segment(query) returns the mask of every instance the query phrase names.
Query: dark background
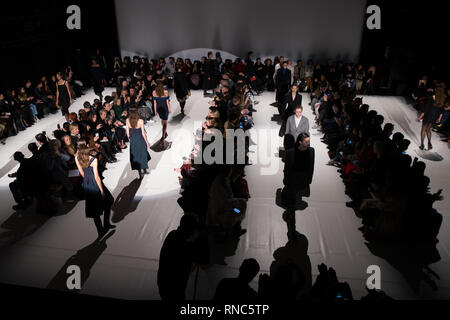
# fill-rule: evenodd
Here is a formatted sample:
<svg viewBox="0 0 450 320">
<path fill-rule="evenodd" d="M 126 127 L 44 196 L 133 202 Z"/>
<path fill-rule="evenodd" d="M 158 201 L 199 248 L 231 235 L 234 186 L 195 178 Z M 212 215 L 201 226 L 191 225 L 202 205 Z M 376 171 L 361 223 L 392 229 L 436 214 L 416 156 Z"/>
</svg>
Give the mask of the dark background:
<svg viewBox="0 0 450 320">
<path fill-rule="evenodd" d="M 90 57 L 98 47 L 110 60 L 115 55 L 120 55 L 114 0 L 92 1 L 39 0 L 41 1 L 14 1 L 0 10 L 0 89 L 22 86 L 27 78 L 34 81 L 45 75 L 53 74 L 70 64 L 74 70 L 77 78 L 87 83 L 89 78 L 87 72 Z M 406 1 L 379 1 L 368 0 L 366 5 L 375 4 L 381 6 L 381 30 L 368 30 L 365 25 L 367 14 L 364 22 L 360 53 L 361 62 L 367 64 L 373 63 L 377 65 L 377 69 L 383 76 L 381 85 L 388 88 L 383 92 L 389 94 L 404 94 L 408 88 L 415 85 L 419 76 L 423 73 L 431 74 L 433 78 L 448 80 L 449 70 L 448 38 L 449 32 L 445 2 L 432 0 L 418 2 Z M 66 8 L 72 4 L 78 4 L 81 9 L 81 30 L 68 30 L 66 26 L 67 17 Z"/>
<path fill-rule="evenodd" d="M 425 1 L 381 0 L 368 0 L 367 6 L 375 4 L 381 8 L 381 30 L 370 30 L 364 27 L 360 53 L 360 59 L 362 63 L 375 63 L 380 71 L 384 74 L 383 85 L 390 88 L 385 93 L 399 95 L 406 94 L 409 88 L 417 85 L 418 79 L 422 74 L 429 74 L 434 79 L 449 81 L 449 43 L 448 10 L 444 1 L 429 0 Z M 387 51 L 387 58 L 384 56 Z"/>
<path fill-rule="evenodd" d="M 0 81 L 0 89 L 22 86 L 27 78 L 34 81 L 45 75 L 53 74 L 61 70 L 67 65 L 71 65 L 78 79 L 88 81 L 87 68 L 89 64 L 89 57 L 94 54 L 96 48 L 100 48 L 106 56 L 119 55 L 115 14 L 114 1 L 38 0 L 40 1 L 11 1 L 7 6 L 2 4 L 2 10 L 0 10 L 0 50 L 1 54 L 0 65 L 1 74 Z M 66 21 L 70 15 L 66 13 L 67 7 L 73 4 L 79 5 L 81 10 L 81 30 L 67 30 Z"/>
</svg>

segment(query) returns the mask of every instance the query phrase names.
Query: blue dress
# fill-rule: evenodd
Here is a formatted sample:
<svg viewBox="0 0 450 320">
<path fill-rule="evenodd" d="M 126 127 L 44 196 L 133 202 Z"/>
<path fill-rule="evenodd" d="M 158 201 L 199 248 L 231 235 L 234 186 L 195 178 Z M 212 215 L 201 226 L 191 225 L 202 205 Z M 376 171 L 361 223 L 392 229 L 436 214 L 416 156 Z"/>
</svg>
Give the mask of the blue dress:
<svg viewBox="0 0 450 320">
<path fill-rule="evenodd" d="M 102 202 L 103 204 L 101 193 L 96 181 L 95 180 L 95 175 L 93 169 L 91 165 L 95 158 L 91 158 L 88 168 L 83 168 L 84 176 L 82 184 L 82 188 L 86 204 L 85 209 L 86 217 L 91 218 L 102 215 L 103 213 L 102 206 Z"/>
<path fill-rule="evenodd" d="M 148 169 L 148 161 L 150 160 L 150 156 L 147 150 L 147 146 L 145 141 L 142 135 L 140 128 L 131 128 L 131 126 L 129 130 L 130 148 L 130 161 L 132 170 L 139 170 Z"/>
<path fill-rule="evenodd" d="M 165 102 L 169 99 L 168 95 L 167 97 L 160 97 L 154 96 L 154 100 L 156 104 L 156 110 L 159 116 L 162 120 L 167 120 L 168 118 L 169 110 L 168 112 L 167 102 Z"/>
</svg>

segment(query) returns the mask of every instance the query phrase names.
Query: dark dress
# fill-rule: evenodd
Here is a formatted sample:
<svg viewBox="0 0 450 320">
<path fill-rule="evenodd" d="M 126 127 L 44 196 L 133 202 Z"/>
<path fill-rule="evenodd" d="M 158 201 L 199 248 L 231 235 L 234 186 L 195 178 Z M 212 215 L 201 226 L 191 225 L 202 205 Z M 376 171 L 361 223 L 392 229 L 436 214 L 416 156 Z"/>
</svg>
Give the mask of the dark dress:
<svg viewBox="0 0 450 320">
<path fill-rule="evenodd" d="M 177 99 L 180 103 L 185 101 L 188 94 L 189 88 L 189 81 L 185 73 L 181 72 L 176 72 L 174 76 L 174 91 L 176 95 Z"/>
<path fill-rule="evenodd" d="M 430 97 L 427 102 L 424 109 L 424 115 L 422 123 L 425 124 L 434 124 L 439 117 L 442 112 L 443 108 L 440 108 L 434 105 L 434 98 Z"/>
<path fill-rule="evenodd" d="M 66 80 L 63 85 L 57 85 L 58 89 L 59 96 L 58 97 L 58 104 L 61 108 L 62 115 L 69 114 L 70 100 L 69 92 L 68 91 L 66 85 Z"/>
<path fill-rule="evenodd" d="M 87 168 L 83 168 L 84 176 L 82 184 L 82 188 L 84 196 L 86 202 L 85 211 L 87 218 L 92 218 L 103 215 L 104 210 L 111 206 L 114 201 L 114 199 L 107 188 L 103 185 L 102 185 L 105 196 L 106 197 L 102 198 L 100 190 L 95 179 L 92 163 L 96 158 L 92 157 Z"/>
<path fill-rule="evenodd" d="M 298 195 L 308 197 L 310 196 L 310 183 L 311 185 L 314 170 L 315 150 L 311 147 L 302 152 L 296 148 L 292 148 L 286 151 L 284 174 L 284 178 L 283 182 L 285 186 L 283 190 L 283 198 L 286 203 L 295 203 L 295 197 Z"/>
<path fill-rule="evenodd" d="M 148 169 L 148 162 L 151 158 L 147 150 L 147 146 L 145 141 L 142 135 L 140 128 L 131 128 L 131 126 L 129 130 L 130 140 L 130 161 L 132 170 L 139 170 Z"/>
<path fill-rule="evenodd" d="M 103 80 L 105 80 L 105 76 L 103 71 L 101 67 L 99 66 L 90 66 L 90 71 L 93 83 L 94 93 L 97 95 L 99 95 L 104 91 Z"/>
<path fill-rule="evenodd" d="M 159 116 L 162 120 L 167 120 L 169 112 L 168 111 L 167 102 L 166 102 L 169 97 L 159 97 L 155 96 L 154 99 L 154 100 L 156 104 L 156 110 Z"/>
</svg>

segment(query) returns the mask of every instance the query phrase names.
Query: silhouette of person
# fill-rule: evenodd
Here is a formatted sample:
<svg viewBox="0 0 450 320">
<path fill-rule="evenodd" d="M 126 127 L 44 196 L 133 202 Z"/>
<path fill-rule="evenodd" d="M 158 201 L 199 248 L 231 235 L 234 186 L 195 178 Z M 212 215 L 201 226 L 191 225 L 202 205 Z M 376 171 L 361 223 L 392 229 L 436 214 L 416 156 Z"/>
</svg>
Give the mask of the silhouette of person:
<svg viewBox="0 0 450 320">
<path fill-rule="evenodd" d="M 157 277 L 157 281 L 160 295 L 163 300 L 186 300 L 185 291 L 193 263 L 196 259 L 197 255 L 197 251 L 193 241 L 197 235 L 198 223 L 196 216 L 189 214 L 185 214 L 180 221 L 180 225 L 177 229 L 172 231 L 167 236 L 160 251 L 159 267 Z"/>
<path fill-rule="evenodd" d="M 242 301 L 257 300 L 257 294 L 255 290 L 248 285 L 255 277 L 259 273 L 260 267 L 258 263 L 255 259 L 251 258 L 252 259 L 245 259 L 241 265 L 239 269 L 239 274 L 237 278 L 225 278 L 220 281 L 218 285 L 214 296 L 214 300 L 219 301 L 230 301 L 228 300 Z"/>
</svg>

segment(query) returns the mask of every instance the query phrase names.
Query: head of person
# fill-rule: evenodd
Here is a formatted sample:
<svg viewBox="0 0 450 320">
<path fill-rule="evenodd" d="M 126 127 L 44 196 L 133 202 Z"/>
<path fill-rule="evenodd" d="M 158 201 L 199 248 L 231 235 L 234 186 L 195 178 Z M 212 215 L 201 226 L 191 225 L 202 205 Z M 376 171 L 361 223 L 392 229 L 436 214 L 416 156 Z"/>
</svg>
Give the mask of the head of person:
<svg viewBox="0 0 450 320">
<path fill-rule="evenodd" d="M 91 104 L 87 101 L 86 100 L 83 104 L 84 111 L 88 112 L 91 111 Z"/>
<path fill-rule="evenodd" d="M 29 143 L 28 145 L 28 149 L 33 155 L 37 153 L 38 152 L 38 148 L 37 144 L 33 142 L 34 143 Z"/>
<path fill-rule="evenodd" d="M 187 239 L 191 237 L 197 232 L 199 225 L 197 217 L 193 214 L 185 213 L 180 220 L 180 224 L 178 228 L 178 229 Z"/>
<path fill-rule="evenodd" d="M 383 131 L 388 138 L 392 135 L 394 129 L 394 125 L 391 123 L 386 123 L 384 126 Z"/>
<path fill-rule="evenodd" d="M 129 118 L 130 126 L 133 128 L 137 128 L 137 125 L 140 118 L 139 116 L 138 109 L 136 108 L 130 108 Z"/>
<path fill-rule="evenodd" d="M 106 120 L 107 115 L 107 111 L 105 109 L 101 109 L 99 113 L 101 121 L 102 120 Z"/>
<path fill-rule="evenodd" d="M 90 112 L 88 118 L 91 123 L 96 123 L 97 119 L 97 114 L 94 112 Z"/>
<path fill-rule="evenodd" d="M 38 134 L 35 137 L 36 141 L 40 144 L 44 144 L 45 143 L 49 140 L 48 139 L 45 133 L 43 132 Z"/>
<path fill-rule="evenodd" d="M 296 117 L 298 118 L 302 116 L 303 108 L 301 105 L 297 105 L 294 110 Z"/>
<path fill-rule="evenodd" d="M 16 152 L 15 152 L 13 156 L 14 160 L 20 163 L 25 159 L 25 157 L 22 152 L 18 151 Z"/>
<path fill-rule="evenodd" d="M 394 144 L 398 145 L 401 140 L 404 139 L 404 135 L 400 132 L 397 132 L 393 134 L 392 140 L 394 143 Z"/>
<path fill-rule="evenodd" d="M 87 146 L 86 144 L 80 144 L 78 147 L 78 160 L 81 166 L 81 167 L 86 168 L 89 166 L 90 154 L 90 150 Z"/>
<path fill-rule="evenodd" d="M 296 143 L 296 147 L 301 150 L 303 150 L 307 149 L 310 145 L 310 137 L 308 133 L 300 133 L 297 137 Z"/>
<path fill-rule="evenodd" d="M 64 146 L 70 146 L 72 145 L 72 141 L 69 135 L 65 134 L 61 139 Z"/>
<path fill-rule="evenodd" d="M 291 91 L 294 93 L 297 93 L 298 91 L 298 85 L 297 84 L 293 84 L 291 87 Z"/>
<path fill-rule="evenodd" d="M 213 58 L 213 54 L 210 50 L 210 53 L 209 51 L 207 55 L 208 59 L 212 59 Z"/>
<path fill-rule="evenodd" d="M 75 136 L 79 134 L 79 128 L 77 124 L 71 124 L 69 128 L 71 135 L 74 135 Z"/>
<path fill-rule="evenodd" d="M 57 72 L 56 77 L 57 80 L 59 81 L 63 79 L 63 76 L 61 72 Z"/>
<path fill-rule="evenodd" d="M 249 283 L 253 280 L 260 270 L 260 267 L 258 263 L 255 259 L 251 258 L 249 259 L 245 259 L 242 263 L 239 269 L 239 278 L 247 283 Z"/>
<path fill-rule="evenodd" d="M 286 69 L 288 65 L 289 64 L 285 61 L 281 63 L 283 64 L 282 65 L 283 69 Z"/>
<path fill-rule="evenodd" d="M 158 80 L 156 83 L 156 87 L 155 89 L 157 96 L 162 97 L 163 97 L 165 93 L 164 94 L 165 89 L 164 91 L 164 86 L 162 81 Z"/>
</svg>

